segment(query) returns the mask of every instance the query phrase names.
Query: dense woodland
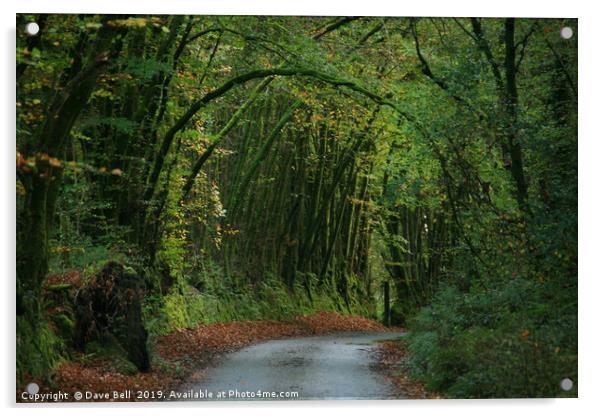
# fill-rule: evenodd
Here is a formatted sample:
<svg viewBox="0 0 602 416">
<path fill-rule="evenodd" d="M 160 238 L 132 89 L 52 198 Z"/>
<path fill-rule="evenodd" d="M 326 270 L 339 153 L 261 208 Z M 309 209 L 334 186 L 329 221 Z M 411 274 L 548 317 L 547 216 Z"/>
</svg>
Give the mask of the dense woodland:
<svg viewBox="0 0 602 416">
<path fill-rule="evenodd" d="M 116 339 L 146 344 L 177 329 L 218 321 L 288 318 L 322 310 L 370 317 L 408 328 L 411 376 L 449 397 L 561 396 L 558 384 L 566 376 L 577 382 L 577 20 L 533 19 L 222 16 L 18 15 L 16 123 L 17 265 L 17 384 L 45 375 L 90 340 L 90 328 L 102 327 L 89 313 L 92 307 L 103 308 L 104 327 L 116 329 Z M 129 358 L 142 372 L 154 365 L 152 347 Z M 39 23 L 40 33 L 30 37 L 20 29 L 30 20 Z M 391 311 L 385 315 L 382 287 L 390 284 Z M 563 26 L 574 28 L 570 40 L 559 36 Z"/>
</svg>

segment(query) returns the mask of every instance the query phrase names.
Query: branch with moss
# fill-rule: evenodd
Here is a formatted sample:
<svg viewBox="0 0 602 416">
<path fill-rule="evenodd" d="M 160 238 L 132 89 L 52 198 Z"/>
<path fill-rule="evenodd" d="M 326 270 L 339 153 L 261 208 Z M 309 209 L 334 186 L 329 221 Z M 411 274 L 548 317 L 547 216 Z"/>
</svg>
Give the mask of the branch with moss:
<svg viewBox="0 0 602 416">
<path fill-rule="evenodd" d="M 299 67 L 295 68 L 275 68 L 254 70 L 237 76 L 227 81 L 219 87 L 209 92 L 192 104 L 189 108 L 166 133 L 155 158 L 152 169 L 147 182 L 147 186 L 143 196 L 144 201 L 150 201 L 155 191 L 156 185 L 166 157 L 176 134 L 182 130 L 195 114 L 214 100 L 224 95 L 232 89 L 255 79 L 277 76 L 299 76 L 312 78 L 339 87 L 344 87 L 361 94 L 377 104 L 390 108 L 407 120 L 416 123 L 414 117 L 404 111 L 395 103 L 389 99 L 364 87 L 353 81 L 312 69 Z"/>
</svg>

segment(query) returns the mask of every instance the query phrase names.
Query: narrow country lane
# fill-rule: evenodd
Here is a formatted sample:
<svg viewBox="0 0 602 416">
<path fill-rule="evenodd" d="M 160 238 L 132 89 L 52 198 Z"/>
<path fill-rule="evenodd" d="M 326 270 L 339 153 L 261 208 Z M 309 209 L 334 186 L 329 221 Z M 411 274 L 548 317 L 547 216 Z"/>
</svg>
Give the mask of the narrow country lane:
<svg viewBox="0 0 602 416">
<path fill-rule="evenodd" d="M 324 399 L 392 399 L 403 398 L 383 376 L 374 372 L 371 368 L 375 358 L 373 352 L 377 345 L 377 341 L 399 337 L 400 332 L 353 332 L 270 341 L 248 347 L 226 356 L 215 367 L 209 368 L 201 379 L 184 385 L 180 390 L 186 400 L 301 400 Z M 193 397 L 201 391 L 205 397 Z"/>
</svg>

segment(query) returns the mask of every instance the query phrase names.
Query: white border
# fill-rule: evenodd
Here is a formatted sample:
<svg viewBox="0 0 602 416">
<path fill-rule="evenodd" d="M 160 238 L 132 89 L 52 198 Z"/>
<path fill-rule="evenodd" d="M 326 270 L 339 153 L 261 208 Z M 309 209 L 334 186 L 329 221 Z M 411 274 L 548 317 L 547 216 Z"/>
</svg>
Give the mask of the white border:
<svg viewBox="0 0 602 416">
<path fill-rule="evenodd" d="M 0 99 L 0 113 L 4 137 L 0 154 L 2 174 L 0 185 L 3 236 L 0 251 L 2 265 L 4 334 L 1 348 L 3 376 L 0 391 L 5 407 L 14 403 L 14 331 L 15 203 L 14 143 L 15 12 L 78 13 L 197 14 L 374 15 L 419 16 L 468 16 L 579 17 L 579 221 L 580 275 L 579 298 L 579 399 L 551 400 L 497 400 L 397 402 L 300 402 L 293 404 L 247 402 L 243 404 L 216 403 L 208 404 L 133 404 L 113 406 L 110 411 L 127 412 L 140 409 L 149 415 L 163 415 L 166 411 L 196 414 L 227 414 L 238 413 L 267 415 L 278 414 L 305 415 L 316 412 L 327 415 L 339 409 L 350 415 L 366 415 L 373 409 L 382 414 L 412 413 L 446 415 L 506 415 L 510 413 L 543 413 L 553 415 L 592 414 L 600 408 L 601 383 L 600 346 L 602 279 L 599 262 L 601 246 L 596 244 L 601 234 L 599 206 L 602 178 L 597 168 L 601 163 L 600 92 L 601 46 L 600 25 L 602 17 L 592 1 L 566 1 L 549 0 L 540 2 L 520 0 L 486 1 L 455 0 L 451 1 L 351 0 L 195 0 L 106 0 L 102 1 L 44 0 L 26 0 L 15 3 L 9 0 L 2 3 L 2 62 L 0 66 L 4 97 Z M 82 408 L 75 405 L 64 405 L 36 410 L 29 408 L 16 411 L 49 414 L 82 413 Z M 94 404 L 85 409 L 85 413 L 105 415 L 108 405 Z"/>
<path fill-rule="evenodd" d="M 409 16 L 467 16 L 494 17 L 504 16 L 527 17 L 577 17 L 583 8 L 578 1 L 545 0 L 545 3 L 510 0 L 491 2 L 473 0 L 435 1 L 416 1 L 374 0 L 367 1 L 353 0 L 228 0 L 215 1 L 199 0 L 184 0 L 164 1 L 154 0 L 142 1 L 138 0 L 122 1 L 116 0 L 96 1 L 62 0 L 58 1 L 36 0 L 28 0 L 17 3 L 16 11 L 23 13 L 34 11 L 38 13 L 96 13 L 100 10 L 109 13 L 201 14 L 286 15 Z"/>
</svg>

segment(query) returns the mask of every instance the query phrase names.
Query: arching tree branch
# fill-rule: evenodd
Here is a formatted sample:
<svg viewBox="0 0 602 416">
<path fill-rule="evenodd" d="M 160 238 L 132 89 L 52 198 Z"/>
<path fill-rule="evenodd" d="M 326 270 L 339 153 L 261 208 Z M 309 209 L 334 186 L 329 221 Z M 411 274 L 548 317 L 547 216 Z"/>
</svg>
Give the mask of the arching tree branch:
<svg viewBox="0 0 602 416">
<path fill-rule="evenodd" d="M 190 107 L 167 132 L 164 137 L 154 162 L 143 197 L 144 201 L 151 201 L 164 161 L 176 134 L 183 129 L 193 116 L 210 102 L 222 96 L 235 87 L 255 79 L 264 78 L 272 76 L 304 76 L 322 81 L 334 86 L 346 87 L 365 96 L 377 104 L 389 107 L 409 121 L 415 122 L 414 117 L 400 109 L 394 102 L 350 80 L 339 78 L 317 70 L 305 68 L 273 68 L 251 71 L 237 76 L 227 81 L 219 87 L 207 93 L 200 99 L 194 102 Z"/>
</svg>

